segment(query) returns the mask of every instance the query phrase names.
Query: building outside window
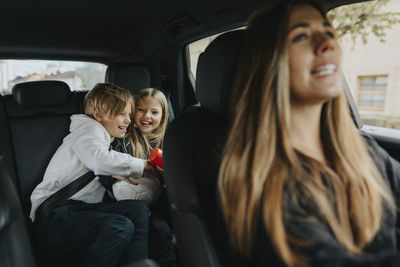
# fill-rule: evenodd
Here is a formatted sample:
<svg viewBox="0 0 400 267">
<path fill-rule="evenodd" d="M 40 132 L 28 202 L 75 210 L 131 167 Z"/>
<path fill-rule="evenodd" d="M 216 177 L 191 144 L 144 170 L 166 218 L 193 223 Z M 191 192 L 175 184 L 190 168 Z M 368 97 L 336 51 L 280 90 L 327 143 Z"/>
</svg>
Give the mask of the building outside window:
<svg viewBox="0 0 400 267">
<path fill-rule="evenodd" d="M 384 43 L 371 32 L 368 36 L 365 43 L 359 39 L 354 42 L 350 36 L 342 36 L 340 39 L 343 56 L 342 65 L 342 70 L 356 104 L 363 123 L 365 125 L 396 129 L 400 130 L 400 28 L 400 24 L 397 24 L 385 30 Z M 378 13 L 391 12 L 400 13 L 400 0 L 390 0 Z M 362 3 L 352 5 L 362 5 Z"/>
<path fill-rule="evenodd" d="M 11 91 L 14 85 L 23 82 L 42 80 L 58 80 L 63 81 L 69 85 L 71 91 L 89 91 L 96 83 L 103 82 L 105 75 L 107 66 L 103 64 L 94 62 L 63 61 L 55 60 L 23 60 L 19 59 L 15 60 L 9 59 L 0 60 L 0 94 L 4 95 L 11 94 Z"/>
</svg>

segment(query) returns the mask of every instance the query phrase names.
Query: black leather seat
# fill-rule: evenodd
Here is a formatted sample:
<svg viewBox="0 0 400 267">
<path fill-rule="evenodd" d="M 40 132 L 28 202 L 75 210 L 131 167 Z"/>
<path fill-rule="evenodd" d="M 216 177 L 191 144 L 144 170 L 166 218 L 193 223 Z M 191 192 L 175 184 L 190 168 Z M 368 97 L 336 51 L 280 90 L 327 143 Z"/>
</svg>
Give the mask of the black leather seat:
<svg viewBox="0 0 400 267">
<path fill-rule="evenodd" d="M 4 97 L 0 95 L 0 183 L 0 266 L 5 267 L 9 267 L 22 266 L 31 267 L 35 266 L 25 223 L 25 219 L 22 210 L 18 193 L 16 187 L 14 155 L 10 140 L 10 134 L 5 109 Z"/>
<path fill-rule="evenodd" d="M 221 156 L 230 126 L 228 112 L 228 106 L 232 93 L 232 84 L 234 80 L 243 31 L 235 31 L 221 35 L 210 44 L 199 59 L 197 71 L 196 92 L 201 106 L 182 113 L 170 124 L 167 130 L 164 148 L 165 181 L 171 206 L 171 213 L 177 239 L 177 245 L 181 266 L 199 267 L 204 266 L 214 267 L 225 266 L 230 253 L 229 246 L 217 198 L 217 190 L 216 186 Z"/>
<path fill-rule="evenodd" d="M 135 95 L 141 90 L 145 88 L 152 87 L 151 76 L 147 68 L 143 66 L 138 65 L 131 63 L 115 63 L 108 66 L 106 73 L 105 81 L 112 83 L 127 89 L 134 95 Z M 166 96 L 168 104 L 168 122 L 171 122 L 174 118 L 174 113 L 172 105 L 170 98 L 169 93 L 164 91 L 163 88 L 160 88 Z"/>
<path fill-rule="evenodd" d="M 68 85 L 61 81 L 36 81 L 17 84 L 12 88 L 12 95 L 6 95 L 5 98 L 6 109 L 11 138 L 11 143 L 14 151 L 17 181 L 20 196 L 25 215 L 28 217 L 30 210 L 30 195 L 34 188 L 43 178 L 44 173 L 48 163 L 58 147 L 61 145 L 63 138 L 69 133 L 70 116 L 81 112 L 81 105 L 84 97 L 84 93 L 71 93 Z"/>
<path fill-rule="evenodd" d="M 34 267 L 35 265 L 30 243 L 28 236 L 24 217 L 16 189 L 11 177 L 6 169 L 4 165 L 0 165 L 0 266 L 5 267 Z"/>
<path fill-rule="evenodd" d="M 115 63 L 108 66 L 106 73 L 105 80 L 107 82 L 113 83 L 124 88 L 128 89 L 132 94 L 136 94 L 142 89 L 149 87 L 151 87 L 151 77 L 148 69 L 140 65 L 135 64 L 131 63 Z"/>
<path fill-rule="evenodd" d="M 54 81 L 46 81 L 17 84 L 13 89 L 13 95 L 2 96 L 0 114 L 2 123 L 1 136 L 9 140 L 0 149 L 3 157 L 0 163 L 0 248 L 0 266 L 35 266 L 32 254 L 30 241 L 28 237 L 26 224 L 30 225 L 28 217 L 30 209 L 30 195 L 34 187 L 41 181 L 45 169 L 50 158 L 68 131 L 69 119 L 70 114 L 80 111 L 79 96 L 72 97 L 68 85 L 62 82 Z M 76 98 L 77 102 L 73 105 L 66 103 L 71 99 Z"/>
<path fill-rule="evenodd" d="M 7 117 L 12 149 L 14 154 L 15 172 L 14 183 L 18 190 L 22 206 L 23 217 L 28 228 L 28 232 L 31 232 L 31 223 L 29 218 L 30 208 L 31 207 L 30 198 L 31 193 L 36 185 L 42 181 L 45 170 L 52 156 L 60 145 L 63 139 L 69 133 L 70 115 L 80 113 L 85 92 L 72 93 L 66 83 L 59 81 L 37 81 L 17 84 L 12 88 L 12 95 L 7 95 L 4 97 L 5 103 L 5 112 Z M 51 257 L 39 253 L 35 253 L 38 259 L 47 259 Z"/>
</svg>

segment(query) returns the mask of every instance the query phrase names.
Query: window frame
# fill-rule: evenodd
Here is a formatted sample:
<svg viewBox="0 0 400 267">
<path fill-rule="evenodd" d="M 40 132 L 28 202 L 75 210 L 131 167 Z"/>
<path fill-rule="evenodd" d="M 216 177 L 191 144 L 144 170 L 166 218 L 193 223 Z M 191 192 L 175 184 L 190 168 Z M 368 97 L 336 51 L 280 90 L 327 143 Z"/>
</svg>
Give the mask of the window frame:
<svg viewBox="0 0 400 267">
<path fill-rule="evenodd" d="M 374 80 L 374 89 L 376 85 L 376 80 L 379 78 L 386 78 L 386 80 L 390 79 L 388 74 L 375 74 L 373 75 L 359 75 L 357 76 L 358 82 L 357 103 L 358 108 L 362 110 L 380 111 L 384 111 L 385 109 L 386 103 L 386 99 L 388 88 L 387 89 L 388 84 L 387 80 L 386 82 L 385 90 L 361 90 L 361 87 L 362 79 L 367 78 L 373 78 Z M 372 106 L 361 106 L 360 103 L 360 99 L 361 95 L 380 95 L 384 94 L 385 95 L 384 104 L 382 107 Z M 370 101 L 373 103 L 374 101 L 375 100 Z"/>
</svg>

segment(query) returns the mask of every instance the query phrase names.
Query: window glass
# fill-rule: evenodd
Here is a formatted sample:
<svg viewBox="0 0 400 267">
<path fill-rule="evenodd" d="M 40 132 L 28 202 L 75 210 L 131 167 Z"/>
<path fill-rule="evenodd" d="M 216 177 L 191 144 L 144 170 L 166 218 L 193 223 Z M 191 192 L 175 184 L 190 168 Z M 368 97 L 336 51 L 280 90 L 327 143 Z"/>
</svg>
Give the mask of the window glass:
<svg viewBox="0 0 400 267">
<path fill-rule="evenodd" d="M 10 94 L 13 86 L 18 83 L 30 81 L 45 80 L 60 80 L 66 82 L 72 91 L 85 91 L 91 89 L 96 83 L 104 81 L 107 66 L 103 64 L 90 62 L 63 61 L 43 60 L 0 60 L 0 94 Z"/>
<path fill-rule="evenodd" d="M 400 0 L 385 0 L 383 1 L 370 1 L 336 8 L 330 13 L 334 15 L 333 22 L 338 31 L 343 52 L 343 71 L 364 124 L 368 125 L 400 129 L 400 23 L 400 15 L 394 15 L 400 11 Z M 348 32 L 342 35 L 346 25 L 360 25 L 350 27 Z M 352 21 L 348 23 L 350 17 Z"/>
<path fill-rule="evenodd" d="M 385 106 L 385 102 L 387 85 L 387 76 L 381 76 L 365 77 L 359 76 L 360 83 L 359 92 L 358 90 L 359 95 L 358 100 L 358 106 L 360 110 L 383 110 Z"/>
</svg>

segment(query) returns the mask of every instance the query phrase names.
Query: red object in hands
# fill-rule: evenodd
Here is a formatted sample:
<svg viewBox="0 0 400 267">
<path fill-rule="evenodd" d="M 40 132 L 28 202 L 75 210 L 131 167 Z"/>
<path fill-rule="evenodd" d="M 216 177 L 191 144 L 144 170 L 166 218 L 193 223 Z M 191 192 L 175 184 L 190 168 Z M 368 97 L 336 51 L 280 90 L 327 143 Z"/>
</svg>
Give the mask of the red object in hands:
<svg viewBox="0 0 400 267">
<path fill-rule="evenodd" d="M 153 149 L 150 155 L 149 160 L 151 162 L 155 164 L 162 169 L 163 169 L 162 154 L 163 153 L 161 149 L 157 148 Z"/>
</svg>

